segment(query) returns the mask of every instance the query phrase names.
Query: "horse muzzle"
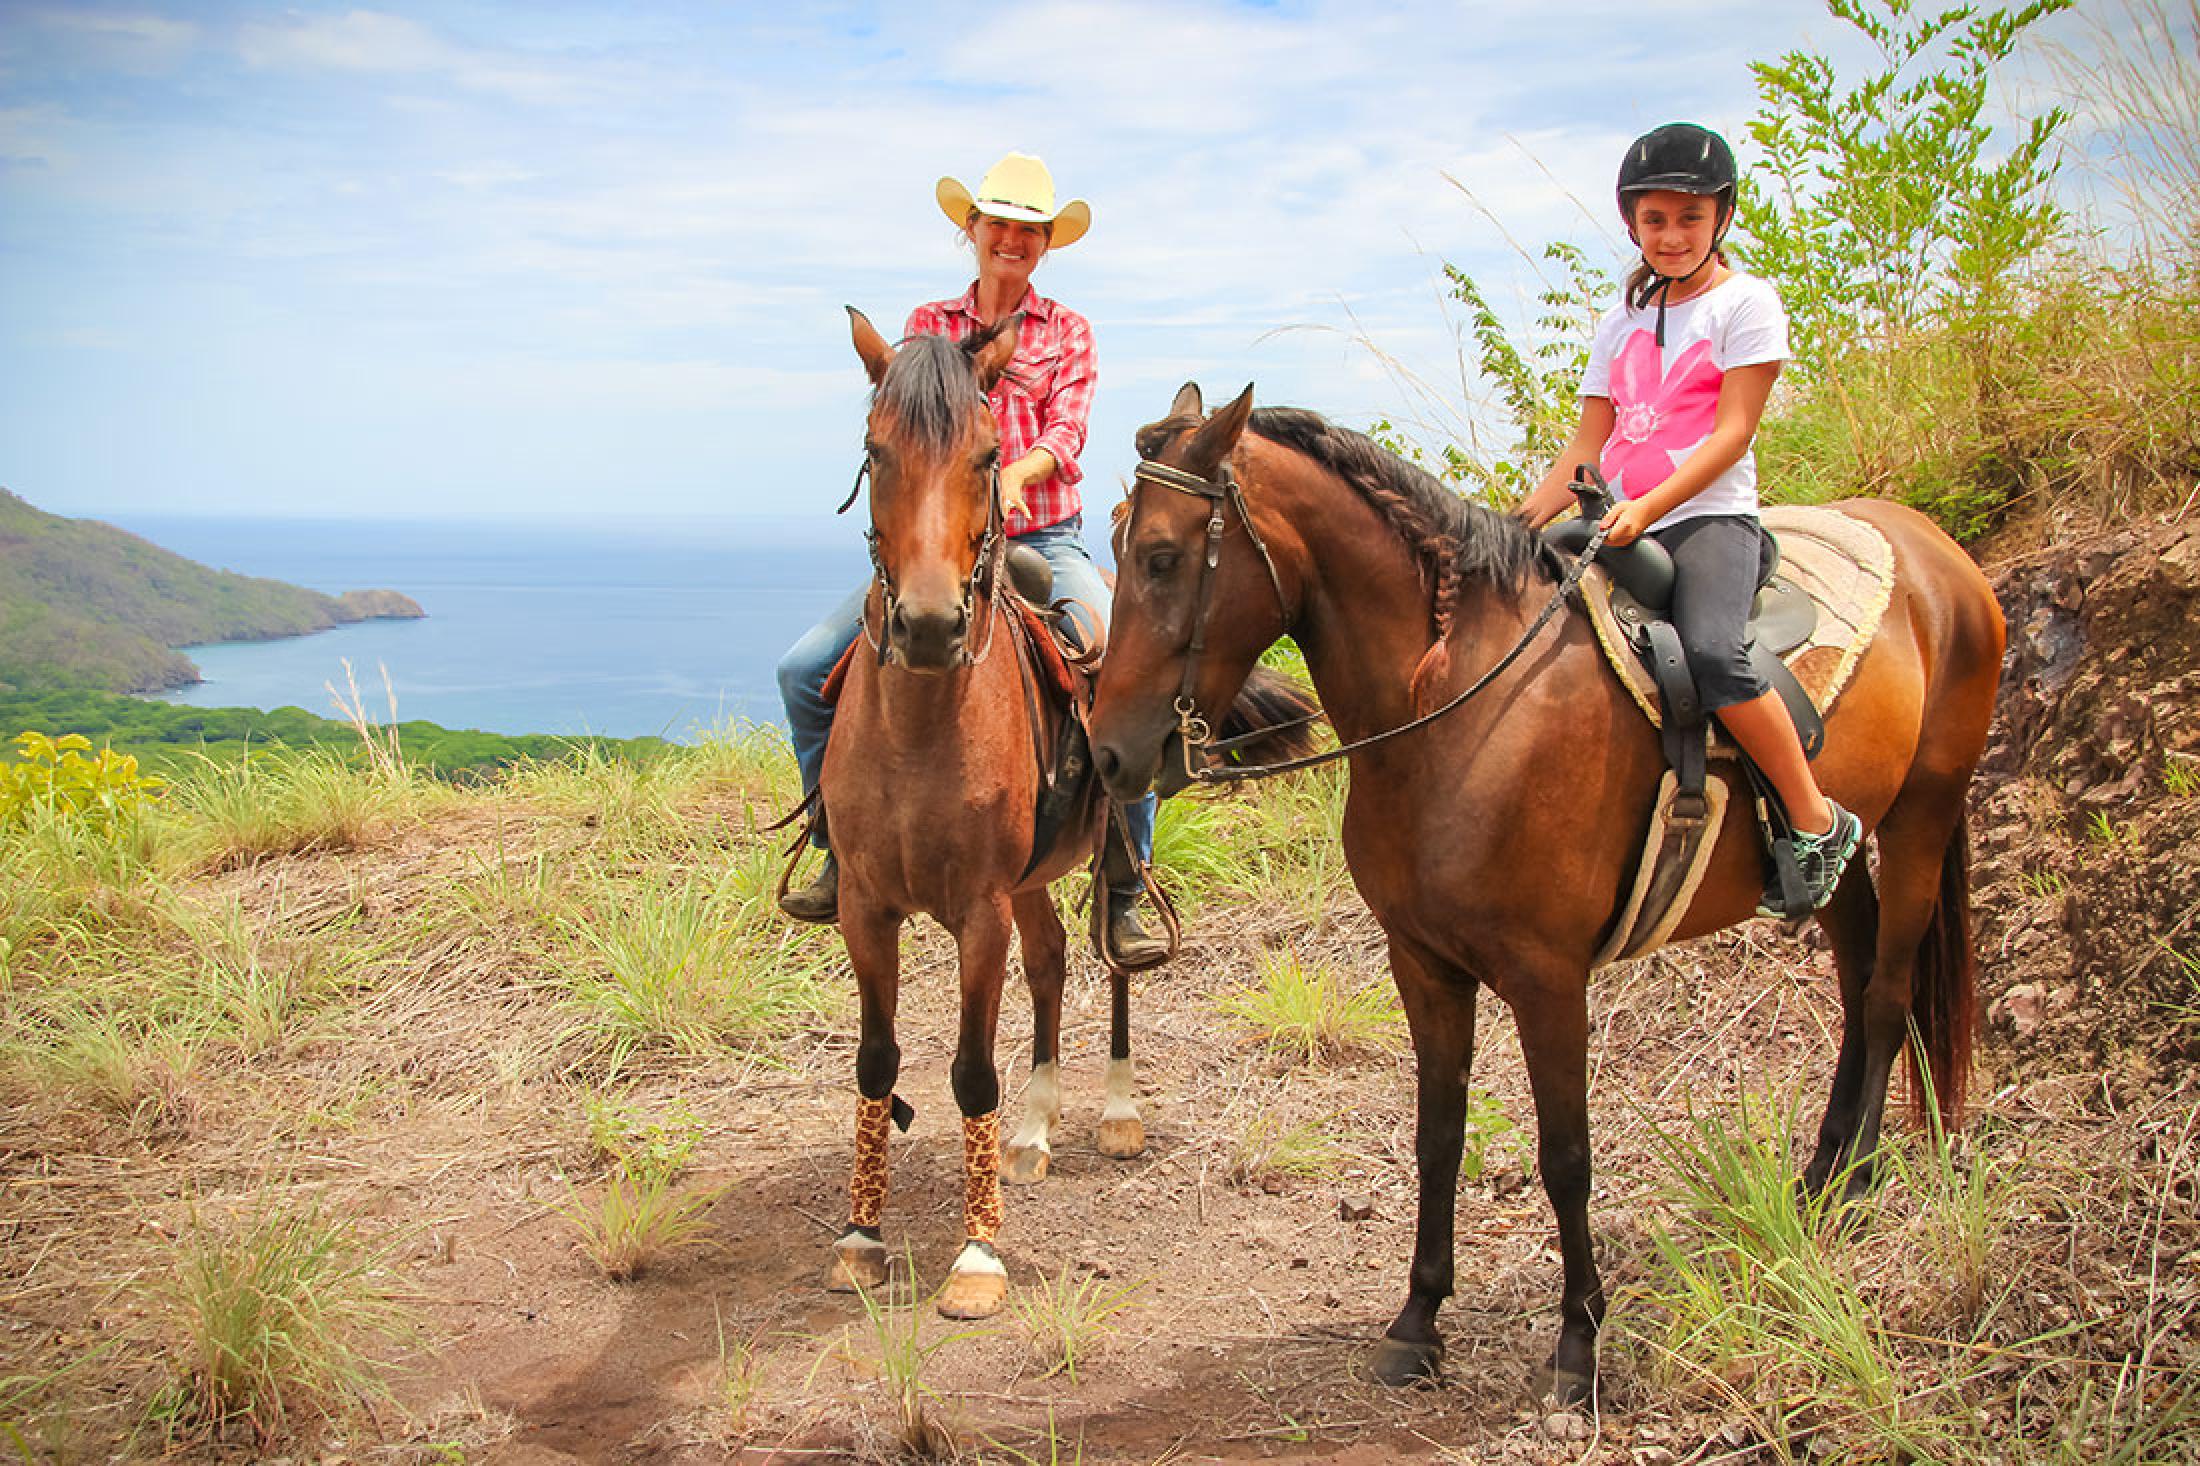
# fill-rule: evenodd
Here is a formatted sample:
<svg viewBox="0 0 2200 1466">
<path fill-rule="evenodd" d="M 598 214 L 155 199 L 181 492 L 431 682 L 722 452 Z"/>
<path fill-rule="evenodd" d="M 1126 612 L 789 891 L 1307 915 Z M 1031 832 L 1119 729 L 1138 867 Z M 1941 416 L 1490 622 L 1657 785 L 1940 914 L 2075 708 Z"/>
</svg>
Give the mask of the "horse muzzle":
<svg viewBox="0 0 2200 1466">
<path fill-rule="evenodd" d="M 890 658 L 909 670 L 924 672 L 947 672 L 967 661 L 970 612 L 967 603 L 919 605 L 903 599 L 895 603 L 887 625 L 886 645 Z"/>
<path fill-rule="evenodd" d="M 1165 797 L 1178 793 L 1192 782 L 1186 772 L 1181 736 L 1172 729 L 1153 742 L 1146 752 L 1136 752 L 1129 740 L 1095 737 L 1092 748 L 1095 769 L 1111 797 L 1123 803 L 1137 800 L 1151 790 Z M 1147 742 L 1142 738 L 1136 742 L 1142 746 Z"/>
</svg>

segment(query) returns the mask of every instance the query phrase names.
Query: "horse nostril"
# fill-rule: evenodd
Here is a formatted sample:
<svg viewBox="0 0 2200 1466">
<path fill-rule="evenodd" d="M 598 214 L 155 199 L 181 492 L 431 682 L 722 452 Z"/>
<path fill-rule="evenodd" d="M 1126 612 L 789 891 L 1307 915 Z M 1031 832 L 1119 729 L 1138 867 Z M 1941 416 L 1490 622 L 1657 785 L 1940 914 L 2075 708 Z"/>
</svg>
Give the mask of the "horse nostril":
<svg viewBox="0 0 2200 1466">
<path fill-rule="evenodd" d="M 1106 745 L 1096 745 L 1093 750 L 1094 766 L 1104 785 L 1112 786 L 1120 766 L 1120 761 L 1115 751 Z"/>
</svg>

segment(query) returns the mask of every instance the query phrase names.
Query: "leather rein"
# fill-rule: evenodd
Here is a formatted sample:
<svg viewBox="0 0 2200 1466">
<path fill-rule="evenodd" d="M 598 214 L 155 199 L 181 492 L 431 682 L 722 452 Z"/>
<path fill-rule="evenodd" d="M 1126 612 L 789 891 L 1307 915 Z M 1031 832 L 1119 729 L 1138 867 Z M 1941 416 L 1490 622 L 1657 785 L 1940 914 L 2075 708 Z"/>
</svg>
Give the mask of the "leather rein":
<svg viewBox="0 0 2200 1466">
<path fill-rule="evenodd" d="M 1199 660 L 1203 655 L 1224 526 L 1224 507 L 1233 505 L 1268 573 L 1286 631 L 1296 620 L 1271 556 L 1248 511 L 1242 490 L 1227 459 L 1210 480 L 1152 460 L 1142 460 L 1134 472 L 1134 479 L 1208 501 L 1210 508 L 1192 631 L 1174 710 L 1186 776 L 1193 782 L 1215 784 L 1248 781 L 1325 764 L 1416 731 L 1454 711 L 1485 688 L 1524 652 L 1571 596 L 1607 537 L 1600 524 L 1538 615 L 1513 647 L 1478 679 L 1440 707 L 1400 725 L 1332 749 L 1275 764 L 1215 767 L 1209 758 L 1275 730 L 1230 740 L 1214 741 L 1210 723 L 1199 714 L 1194 694 Z"/>
</svg>

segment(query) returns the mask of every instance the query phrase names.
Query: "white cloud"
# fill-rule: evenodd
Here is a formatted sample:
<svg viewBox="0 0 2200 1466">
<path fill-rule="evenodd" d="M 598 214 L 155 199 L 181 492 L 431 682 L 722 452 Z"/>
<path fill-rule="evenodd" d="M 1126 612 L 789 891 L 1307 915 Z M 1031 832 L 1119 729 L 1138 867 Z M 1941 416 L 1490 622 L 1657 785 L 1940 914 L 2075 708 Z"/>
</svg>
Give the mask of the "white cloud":
<svg viewBox="0 0 2200 1466">
<path fill-rule="evenodd" d="M 519 53 L 463 47 L 408 17 L 356 9 L 339 16 L 295 16 L 279 23 L 253 22 L 240 27 L 236 40 L 240 56 L 249 66 L 280 70 L 327 70 L 396 77 L 438 78 L 468 90 L 544 105 L 581 102 L 589 90 L 571 76 L 529 61 Z"/>
</svg>

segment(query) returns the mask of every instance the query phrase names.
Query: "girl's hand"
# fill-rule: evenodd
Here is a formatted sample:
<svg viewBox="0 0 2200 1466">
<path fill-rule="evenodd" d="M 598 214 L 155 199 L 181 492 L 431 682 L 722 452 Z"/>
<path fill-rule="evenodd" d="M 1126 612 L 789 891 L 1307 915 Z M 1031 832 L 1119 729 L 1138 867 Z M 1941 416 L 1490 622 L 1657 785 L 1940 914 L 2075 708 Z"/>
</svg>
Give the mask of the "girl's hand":
<svg viewBox="0 0 2200 1466">
<path fill-rule="evenodd" d="M 1606 531 L 1606 543 L 1616 548 L 1632 543 L 1642 535 L 1658 517 L 1645 500 L 1628 500 L 1617 506 L 1599 522 Z"/>
</svg>

